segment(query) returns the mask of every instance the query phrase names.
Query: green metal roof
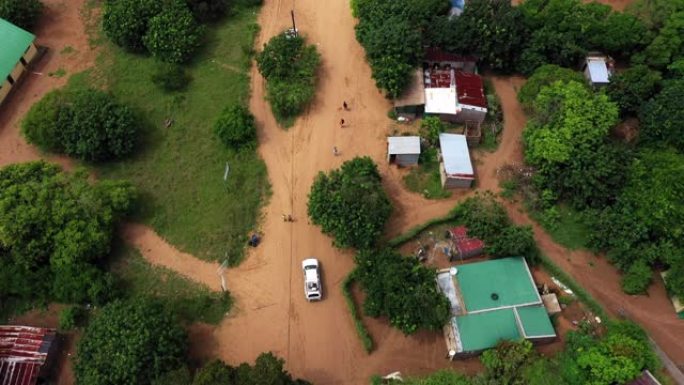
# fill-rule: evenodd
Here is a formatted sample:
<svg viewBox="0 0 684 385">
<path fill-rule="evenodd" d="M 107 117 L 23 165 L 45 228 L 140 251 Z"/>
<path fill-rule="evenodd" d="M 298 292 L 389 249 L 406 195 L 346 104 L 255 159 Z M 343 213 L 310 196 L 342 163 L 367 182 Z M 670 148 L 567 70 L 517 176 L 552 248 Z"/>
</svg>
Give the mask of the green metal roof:
<svg viewBox="0 0 684 385">
<path fill-rule="evenodd" d="M 459 265 L 456 277 L 461 292 L 464 299 L 466 311 L 470 312 L 503 307 L 536 303 L 542 303 L 524 259 L 519 257 L 513 257 Z"/>
<path fill-rule="evenodd" d="M 552 336 L 556 335 L 555 331 L 548 316 L 547 312 L 543 305 L 539 306 L 535 306 L 517 307 L 516 310 L 523 330 L 526 338 L 535 338 Z"/>
<path fill-rule="evenodd" d="M 35 38 L 34 35 L 20 28 L 1 18 L 0 19 L 0 42 L 2 42 L 2 49 L 0 49 L 0 75 L 0 85 L 4 80 L 12 71 Z"/>
<path fill-rule="evenodd" d="M 463 351 L 468 352 L 478 351 L 494 347 L 501 340 L 518 340 L 522 338 L 519 331 L 512 307 L 505 309 L 465 315 L 455 317 L 459 332 Z"/>
</svg>

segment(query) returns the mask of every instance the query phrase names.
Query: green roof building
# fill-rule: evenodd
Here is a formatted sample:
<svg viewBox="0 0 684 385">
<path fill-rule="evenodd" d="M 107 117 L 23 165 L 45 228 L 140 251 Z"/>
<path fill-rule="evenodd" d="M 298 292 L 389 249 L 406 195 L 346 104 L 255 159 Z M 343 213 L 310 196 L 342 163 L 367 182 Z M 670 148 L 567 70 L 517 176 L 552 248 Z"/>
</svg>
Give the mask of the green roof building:
<svg viewBox="0 0 684 385">
<path fill-rule="evenodd" d="M 35 36 L 5 20 L 0 17 L 0 42 L 2 42 L 2 49 L 0 49 L 0 90 L 0 105 L 4 101 L 14 86 L 17 84 L 31 62 L 35 57 L 38 51 L 34 43 Z"/>
<path fill-rule="evenodd" d="M 556 338 L 556 334 L 535 284 L 525 258 L 515 257 L 465 264 L 438 272 L 438 285 L 451 302 L 452 319 L 444 329 L 447 346 L 451 357 L 475 354 L 492 347 L 502 340 L 511 340 L 528 339 L 534 342 L 551 341 Z"/>
</svg>

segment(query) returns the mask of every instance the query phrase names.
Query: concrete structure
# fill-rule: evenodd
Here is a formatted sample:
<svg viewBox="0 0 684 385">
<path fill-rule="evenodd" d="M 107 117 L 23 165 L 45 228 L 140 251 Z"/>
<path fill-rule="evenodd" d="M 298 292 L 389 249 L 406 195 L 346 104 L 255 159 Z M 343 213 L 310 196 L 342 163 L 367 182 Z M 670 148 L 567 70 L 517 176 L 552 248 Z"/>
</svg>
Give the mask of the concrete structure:
<svg viewBox="0 0 684 385">
<path fill-rule="evenodd" d="M 402 136 L 398 137 L 387 137 L 388 145 L 388 162 L 402 166 L 409 166 L 418 164 L 418 160 L 421 152 L 420 137 L 416 136 Z"/>
<path fill-rule="evenodd" d="M 524 258 L 515 257 L 465 264 L 438 271 L 437 280 L 438 287 L 449 299 L 451 306 L 451 319 L 444 329 L 445 340 L 450 358 L 471 356 L 493 347 L 501 340 L 517 340 L 524 337 L 534 343 L 550 342 L 556 339 L 556 334 Z"/>
<path fill-rule="evenodd" d="M 545 308 L 546 308 L 549 315 L 553 315 L 561 312 L 562 310 L 557 297 L 555 293 L 548 293 L 550 294 L 545 294 L 541 296 Z"/>
<path fill-rule="evenodd" d="M 474 122 L 479 125 L 484 121 L 487 111 L 487 105 L 482 78 L 476 74 L 454 69 L 449 66 L 435 66 L 424 71 L 425 106 L 424 113 L 438 116 L 443 120 L 456 123 Z"/>
<path fill-rule="evenodd" d="M 601 54 L 591 54 L 586 57 L 582 70 L 587 81 L 593 86 L 602 86 L 607 85 L 610 81 L 609 79 L 613 72 L 613 60 L 606 56 Z"/>
<path fill-rule="evenodd" d="M 441 160 L 440 163 L 440 175 L 443 188 L 470 188 L 475 178 L 472 164 L 469 153 L 467 141 L 465 135 L 442 133 L 439 136 Z"/>
<path fill-rule="evenodd" d="M 38 52 L 37 48 L 34 43 L 35 37 L 34 35 L 0 18 L 0 44 L 2 45 L 0 49 L 0 78 L 2 82 L 0 85 L 0 106 L 10 93 L 10 92 L 18 83 L 32 61 L 36 56 Z"/>
<path fill-rule="evenodd" d="M 52 329 L 10 325 L 0 325 L 0 385 L 34 385 L 38 383 L 46 383 L 50 368 L 50 363 L 56 348 L 56 331 Z"/>
</svg>

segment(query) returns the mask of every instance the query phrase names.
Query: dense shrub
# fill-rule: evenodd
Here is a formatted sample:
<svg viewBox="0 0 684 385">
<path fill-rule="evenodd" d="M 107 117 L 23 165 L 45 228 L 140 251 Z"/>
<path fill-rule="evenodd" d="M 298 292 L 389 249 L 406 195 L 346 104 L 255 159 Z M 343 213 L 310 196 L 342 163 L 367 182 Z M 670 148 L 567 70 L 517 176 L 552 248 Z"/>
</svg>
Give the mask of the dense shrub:
<svg viewBox="0 0 684 385">
<path fill-rule="evenodd" d="M 420 126 L 420 133 L 421 137 L 427 139 L 428 142 L 434 146 L 437 146 L 439 143 L 439 134 L 445 131 L 446 125 L 439 117 L 433 116 L 429 116 L 422 119 Z"/>
<path fill-rule="evenodd" d="M 32 30 L 41 14 L 43 7 L 43 5 L 40 0 L 0 0 L 0 17 L 26 30 Z"/>
<path fill-rule="evenodd" d="M 638 65 L 611 76 L 607 89 L 607 94 L 619 107 L 623 115 L 634 115 L 638 113 L 643 104 L 658 92 L 662 78 L 660 73 L 650 69 L 644 65 Z"/>
<path fill-rule="evenodd" d="M 236 148 L 253 144 L 256 139 L 256 130 L 254 118 L 248 108 L 241 104 L 235 104 L 228 107 L 223 111 L 214 125 L 214 131 L 216 136 L 220 139 L 222 143 L 229 147 Z"/>
<path fill-rule="evenodd" d="M 159 62 L 151 78 L 152 82 L 164 91 L 171 92 L 184 90 L 190 82 L 190 77 L 186 71 L 182 66 L 173 63 Z"/>
<path fill-rule="evenodd" d="M 374 317 L 387 316 L 391 324 L 401 330 L 406 334 L 412 334 L 420 329 L 439 330 L 446 323 L 450 316 L 450 305 L 448 299 L 440 292 L 435 283 L 436 274 L 434 270 L 421 265 L 415 258 L 406 258 L 390 249 L 386 249 L 378 251 L 362 250 L 356 257 L 357 269 L 355 274 L 366 295 L 363 307 L 366 314 Z"/>
<path fill-rule="evenodd" d="M 493 257 L 507 257 L 516 256 L 525 257 L 529 263 L 536 264 L 539 260 L 539 252 L 530 227 L 524 226 L 517 226 L 512 223 L 505 209 L 494 197 L 490 192 L 483 195 L 478 195 L 466 199 L 453 210 L 452 217 L 454 221 L 464 224 L 468 229 L 469 234 L 483 240 L 486 246 L 486 252 Z"/>
<path fill-rule="evenodd" d="M 197 20 L 201 22 L 214 21 L 218 20 L 229 12 L 230 4 L 229 0 L 186 0 L 188 6 Z"/>
<path fill-rule="evenodd" d="M 102 19 L 102 24 L 105 35 L 111 39 L 115 44 L 133 52 L 141 52 L 145 50 L 143 42 L 143 38 L 147 32 L 150 19 L 159 13 L 163 7 L 163 2 L 156 0 L 119 0 L 113 1 L 111 0 L 104 3 Z"/>
<path fill-rule="evenodd" d="M 0 169 L 0 299 L 4 301 L 11 297 L 30 300 L 101 303 L 111 295 L 113 279 L 99 267 L 102 260 L 109 253 L 112 236 L 118 220 L 130 209 L 134 195 L 134 189 L 125 182 L 101 181 L 91 186 L 86 173 L 68 174 L 61 172 L 59 167 L 42 162 L 14 164 Z"/>
<path fill-rule="evenodd" d="M 74 369 L 77 384 L 84 385 L 147 385 L 162 374 L 168 371 L 182 366 L 185 356 L 187 341 L 186 333 L 168 309 L 155 302 L 139 300 L 134 302 L 126 302 L 116 301 L 102 308 L 99 314 L 91 321 L 78 345 L 78 357 Z"/>
<path fill-rule="evenodd" d="M 631 265 L 622 278 L 621 285 L 624 292 L 628 294 L 642 294 L 646 292 L 652 280 L 652 275 L 653 273 L 650 267 L 643 259 L 639 259 Z"/>
<path fill-rule="evenodd" d="M 104 161 L 121 158 L 127 155 L 133 150 L 138 132 L 138 122 L 133 112 L 126 106 L 117 103 L 111 95 L 102 91 L 91 89 L 73 92 L 55 91 L 48 94 L 31 109 L 22 123 L 22 130 L 28 141 L 37 145 L 43 150 L 65 154 L 88 161 Z"/>
<path fill-rule="evenodd" d="M 666 83 L 662 91 L 649 101 L 644 104 L 640 112 L 641 126 L 639 137 L 640 142 L 656 146 L 664 144 L 673 146 L 680 151 L 684 151 L 684 119 L 684 79 L 670 81 Z"/>
<path fill-rule="evenodd" d="M 345 247 L 368 248 L 375 244 L 382 233 L 384 226 L 392 211 L 391 203 L 381 183 L 381 177 L 374 162 L 368 157 L 358 157 L 343 163 L 340 169 L 333 170 L 327 174 L 319 173 L 314 180 L 309 196 L 308 207 L 308 214 L 314 224 L 321 226 L 322 232 L 334 236 L 334 244 L 339 247 Z"/>
<path fill-rule="evenodd" d="M 581 73 L 568 68 L 564 68 L 553 64 L 549 64 L 538 67 L 521 88 L 518 94 L 518 100 L 527 110 L 531 109 L 536 98 L 539 94 L 542 88 L 549 86 L 557 81 L 567 82 L 574 81 L 580 84 L 585 84 L 585 79 Z"/>
<path fill-rule="evenodd" d="M 277 118 L 286 119 L 298 115 L 313 98 L 315 94 L 316 72 L 320 62 L 320 56 L 313 45 L 305 45 L 304 39 L 300 36 L 295 37 L 279 34 L 270 40 L 256 58 L 258 69 L 267 81 L 267 97 Z"/>
<path fill-rule="evenodd" d="M 163 61 L 171 63 L 182 63 L 188 61 L 199 46 L 203 33 L 204 29 L 198 25 L 193 16 L 186 6 L 178 5 L 174 5 L 166 8 L 149 20 L 148 29 L 143 38 L 143 43 L 152 55 Z"/>
<path fill-rule="evenodd" d="M 87 315 L 84 308 L 78 305 L 70 306 L 65 308 L 60 312 L 59 317 L 59 328 L 62 330 L 70 330 L 80 326 L 83 322 Z"/>
</svg>

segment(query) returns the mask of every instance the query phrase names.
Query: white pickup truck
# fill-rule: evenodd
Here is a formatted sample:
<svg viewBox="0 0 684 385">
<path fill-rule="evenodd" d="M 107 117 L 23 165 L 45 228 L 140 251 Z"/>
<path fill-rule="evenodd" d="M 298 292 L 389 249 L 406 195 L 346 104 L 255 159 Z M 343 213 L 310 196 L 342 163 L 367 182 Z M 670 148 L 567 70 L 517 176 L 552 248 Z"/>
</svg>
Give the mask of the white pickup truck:
<svg viewBox="0 0 684 385">
<path fill-rule="evenodd" d="M 318 301 L 322 299 L 322 288 L 320 276 L 319 263 L 317 259 L 313 258 L 302 260 L 302 265 L 304 276 L 304 290 L 305 296 L 308 301 Z"/>
</svg>

